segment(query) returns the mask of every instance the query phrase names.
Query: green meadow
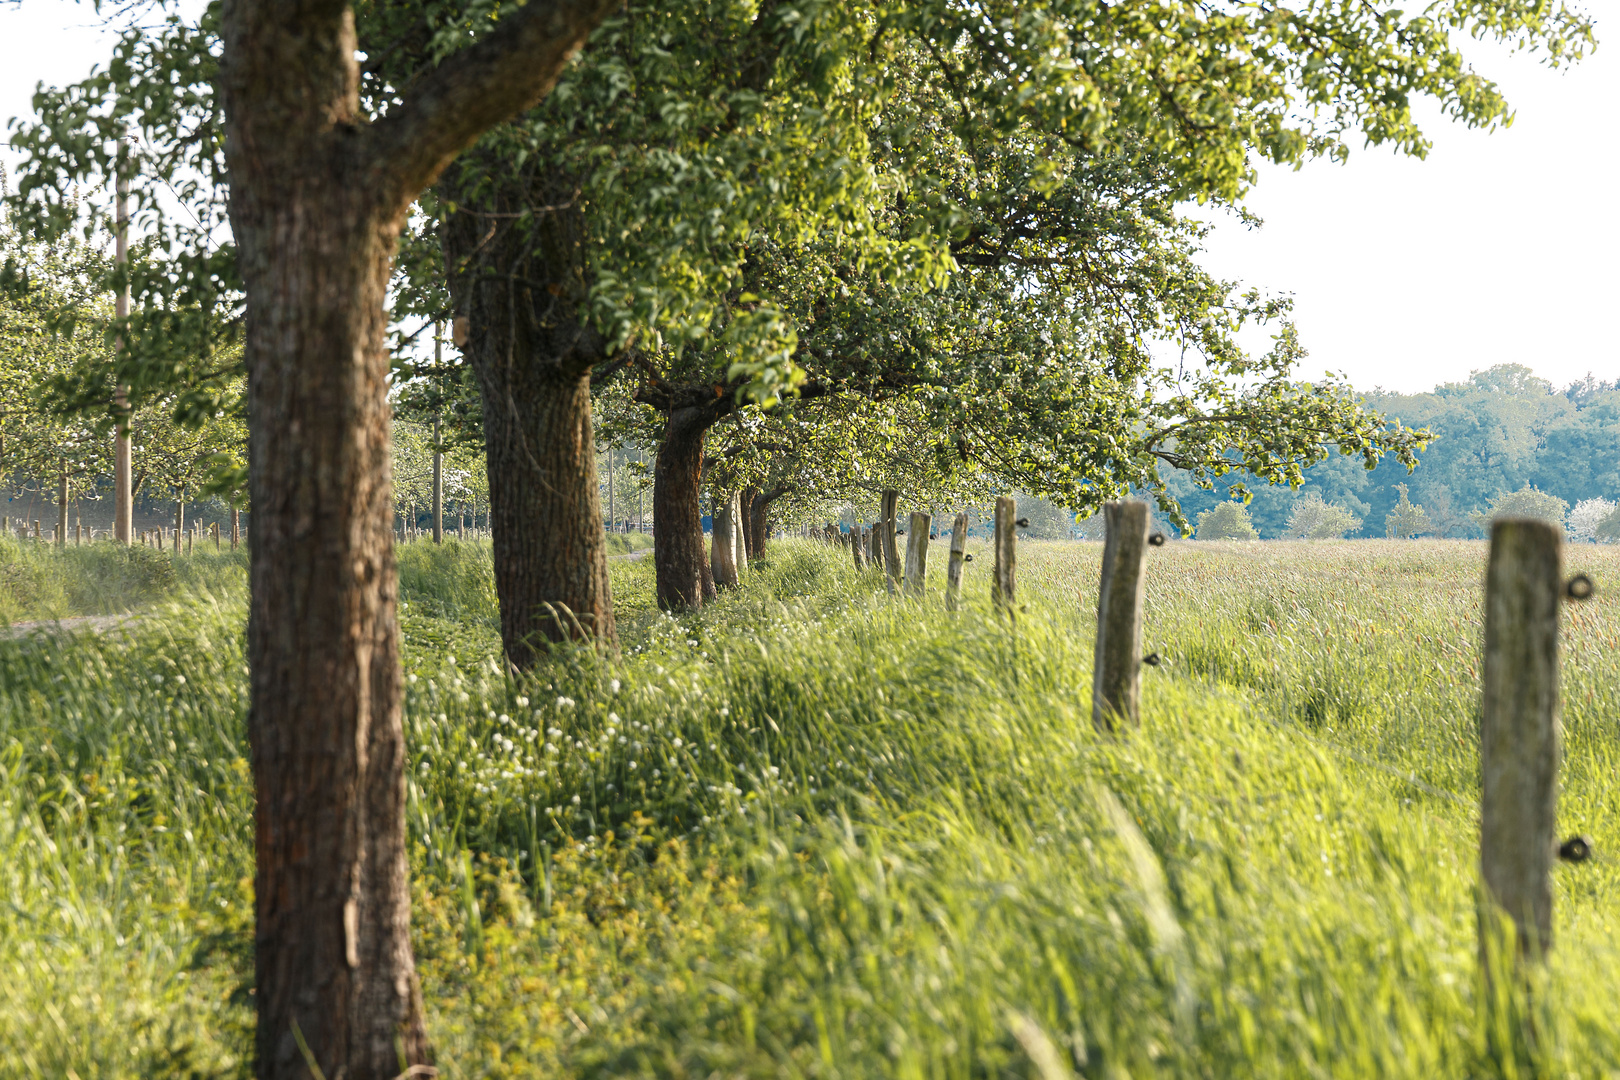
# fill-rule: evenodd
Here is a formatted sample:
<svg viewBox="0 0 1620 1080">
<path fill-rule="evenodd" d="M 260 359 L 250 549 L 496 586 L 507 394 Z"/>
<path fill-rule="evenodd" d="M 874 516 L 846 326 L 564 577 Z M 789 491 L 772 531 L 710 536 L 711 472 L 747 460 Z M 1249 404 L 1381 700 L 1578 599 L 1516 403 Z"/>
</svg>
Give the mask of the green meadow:
<svg viewBox="0 0 1620 1080">
<path fill-rule="evenodd" d="M 1165 661 L 1145 671 L 1142 728 L 1107 737 L 1092 730 L 1089 687 L 1099 544 L 1024 544 L 1014 621 L 990 610 L 988 550 L 967 566 L 965 611 L 944 613 L 940 544 L 925 600 L 895 600 L 839 548 L 778 540 L 735 591 L 691 617 L 657 612 L 649 558 L 611 561 L 623 652 L 566 651 L 522 679 L 502 673 L 488 544 L 411 542 L 399 548 L 417 958 L 441 1077 L 541 1077 L 1591 1077 L 1620 1075 L 1617 825 L 1620 814 L 1620 550 L 1572 545 L 1566 563 L 1598 581 L 1597 597 L 1565 607 L 1562 832 L 1593 835 L 1598 858 L 1556 870 L 1556 946 L 1545 973 L 1485 981 L 1477 964 L 1477 700 L 1483 542 L 1175 543 L 1150 551 L 1145 643 Z M 11 623 L 132 612 L 116 626 L 15 631 L 0 652 L 0 1077 L 247 1077 L 252 1041 L 252 789 L 245 734 L 244 557 L 0 544 L 0 609 Z"/>
</svg>

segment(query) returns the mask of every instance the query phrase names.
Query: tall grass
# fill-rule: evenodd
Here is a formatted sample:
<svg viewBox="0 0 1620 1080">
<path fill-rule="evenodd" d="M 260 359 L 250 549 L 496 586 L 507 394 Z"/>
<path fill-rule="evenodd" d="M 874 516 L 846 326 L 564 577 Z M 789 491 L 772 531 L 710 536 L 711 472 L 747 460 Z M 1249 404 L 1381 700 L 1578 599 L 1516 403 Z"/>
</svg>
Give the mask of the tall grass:
<svg viewBox="0 0 1620 1080">
<path fill-rule="evenodd" d="M 614 563 L 625 655 L 563 652 L 530 678 L 507 679 L 499 662 L 485 545 L 401 547 L 417 945 L 440 1070 L 447 1076 L 603 1075 L 1592 1076 L 1620 1071 L 1613 860 L 1558 871 L 1558 945 L 1548 975 L 1530 990 L 1503 979 L 1486 995 L 1475 964 L 1475 718 L 1482 544 L 1174 545 L 1151 553 L 1147 639 L 1170 663 L 1147 674 L 1142 730 L 1099 738 L 1088 721 L 1097 547 L 1030 544 L 1020 555 L 1021 608 L 1014 627 L 987 608 L 988 557 L 968 565 L 967 610 L 950 618 L 938 600 L 896 601 L 838 551 L 787 541 L 750 569 L 746 585 L 692 618 L 654 612 L 648 560 Z M 0 643 L 0 950 L 13 977 L 0 986 L 0 1075 L 243 1075 L 250 1038 L 250 789 L 242 744 L 241 595 L 227 582 L 111 634 Z M 1616 607 L 1602 591 L 1567 621 L 1565 827 L 1610 836 L 1615 804 Z M 1570 557 L 1603 585 L 1620 579 L 1610 552 L 1574 549 Z"/>
</svg>

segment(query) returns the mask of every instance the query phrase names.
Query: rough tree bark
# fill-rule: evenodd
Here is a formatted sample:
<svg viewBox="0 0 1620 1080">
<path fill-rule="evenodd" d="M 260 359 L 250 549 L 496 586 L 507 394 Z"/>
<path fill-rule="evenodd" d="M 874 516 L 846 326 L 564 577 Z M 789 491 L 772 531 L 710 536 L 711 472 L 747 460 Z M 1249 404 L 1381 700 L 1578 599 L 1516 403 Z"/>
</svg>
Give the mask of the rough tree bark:
<svg viewBox="0 0 1620 1080">
<path fill-rule="evenodd" d="M 750 543 L 749 558 L 761 557 L 767 544 L 769 529 L 769 521 L 768 512 L 770 504 L 789 492 L 790 488 L 786 486 L 778 486 L 760 491 L 754 489 L 754 498 L 748 505 L 748 515 L 747 532 Z"/>
<path fill-rule="evenodd" d="M 757 536 L 753 527 L 753 505 L 761 493 L 757 487 L 747 486 L 742 491 L 740 496 L 742 513 L 741 524 L 744 548 L 747 556 L 750 560 L 758 558 L 760 553 L 756 546 Z"/>
<path fill-rule="evenodd" d="M 712 406 L 691 406 L 671 409 L 657 457 L 654 478 L 654 516 L 657 526 L 654 554 L 658 604 L 667 611 L 697 608 L 717 594 L 702 532 L 700 499 L 703 455 L 706 434 L 719 415 Z"/>
<path fill-rule="evenodd" d="M 369 123 L 360 110 L 353 11 L 342 2 L 229 0 L 223 6 L 220 81 L 230 179 L 230 218 L 246 294 L 245 341 L 250 424 L 251 594 L 247 649 L 251 672 L 249 723 L 255 783 L 257 1073 L 265 1079 L 308 1076 L 301 1040 L 324 1075 L 352 1080 L 391 1078 L 429 1057 L 410 942 L 404 819 L 405 792 L 389 455 L 385 294 L 399 231 L 412 200 L 483 130 L 538 101 L 610 6 L 612 0 L 538 0 L 503 16 L 498 28 L 417 80 L 382 120 Z"/>
<path fill-rule="evenodd" d="M 580 318 L 586 295 L 586 231 L 583 211 L 568 197 L 575 185 L 571 178 L 532 173 L 512 178 L 503 160 L 475 152 L 448 173 L 439 189 L 458 209 L 445 220 L 442 237 L 454 305 L 465 329 L 463 349 L 480 385 L 490 496 L 493 558 L 504 651 L 512 664 L 525 668 L 535 663 L 541 642 L 592 636 L 611 647 L 616 640 L 596 468 L 590 386 L 591 368 L 606 357 L 606 342 Z M 519 228 L 520 213 L 529 206 L 549 207 Z M 463 170 L 478 190 L 464 193 L 460 181 Z"/>
</svg>

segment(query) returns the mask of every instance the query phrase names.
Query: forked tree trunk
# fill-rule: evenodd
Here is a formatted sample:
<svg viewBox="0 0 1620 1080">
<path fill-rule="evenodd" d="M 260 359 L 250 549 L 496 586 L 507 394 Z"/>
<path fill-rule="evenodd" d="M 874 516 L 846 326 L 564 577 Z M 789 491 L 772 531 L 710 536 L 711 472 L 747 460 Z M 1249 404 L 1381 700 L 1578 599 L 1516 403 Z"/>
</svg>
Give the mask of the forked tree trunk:
<svg viewBox="0 0 1620 1080">
<path fill-rule="evenodd" d="M 675 408 L 670 414 L 655 465 L 654 489 L 655 547 L 654 553 L 658 602 L 661 609 L 678 611 L 697 608 L 715 596 L 715 586 L 705 547 L 701 523 L 701 495 L 702 461 L 706 432 L 714 421 L 709 409 Z"/>
<path fill-rule="evenodd" d="M 230 220 L 246 297 L 244 343 L 250 423 L 251 595 L 247 647 L 252 691 L 248 719 L 255 785 L 257 1074 L 265 1080 L 323 1075 L 346 1080 L 386 1080 L 428 1061 L 420 995 L 410 947 L 403 740 L 390 470 L 386 289 L 401 226 L 413 200 L 479 132 L 538 100 L 610 5 L 609 0 L 560 0 L 518 9 L 477 43 L 425 72 L 375 124 L 361 114 L 354 14 L 347 6 L 226 0 L 221 11 L 220 89 L 230 180 Z"/>
</svg>

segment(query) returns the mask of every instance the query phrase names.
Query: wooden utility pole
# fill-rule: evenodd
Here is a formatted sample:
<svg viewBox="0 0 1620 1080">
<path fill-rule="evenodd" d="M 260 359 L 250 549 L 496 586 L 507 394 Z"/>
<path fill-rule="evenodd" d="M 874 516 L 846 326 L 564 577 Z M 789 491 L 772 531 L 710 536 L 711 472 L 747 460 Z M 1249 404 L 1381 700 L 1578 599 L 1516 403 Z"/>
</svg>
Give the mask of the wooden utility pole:
<svg viewBox="0 0 1620 1080">
<path fill-rule="evenodd" d="M 957 514 L 954 523 L 947 569 L 947 578 L 945 604 L 947 611 L 958 611 L 961 585 L 966 555 L 966 547 L 968 527 L 968 517 L 965 512 Z"/>
<path fill-rule="evenodd" d="M 441 441 L 442 437 L 442 404 L 437 396 L 443 391 L 436 386 L 435 391 L 435 407 L 433 433 L 434 445 L 433 459 L 432 524 L 433 540 L 435 544 L 443 544 L 443 458 Z M 442 321 L 436 321 L 434 325 L 434 352 L 436 377 L 442 373 Z"/>
<path fill-rule="evenodd" d="M 880 517 L 881 523 L 880 540 L 886 574 L 886 584 L 891 594 L 898 594 L 900 590 L 900 578 L 902 570 L 897 543 L 897 517 L 898 490 L 887 489 L 882 492 Z"/>
<path fill-rule="evenodd" d="M 931 517 L 926 513 L 915 511 L 910 514 L 904 584 L 906 593 L 911 596 L 920 598 L 924 595 L 927 558 Z"/>
<path fill-rule="evenodd" d="M 114 469 L 114 537 L 117 542 L 129 545 L 132 538 L 133 503 L 132 446 L 127 385 L 120 383 L 115 387 L 114 396 L 116 415 Z M 115 265 L 121 275 L 128 275 L 128 144 L 126 139 L 120 138 L 116 156 L 117 170 L 115 186 Z M 115 315 L 121 326 L 130 314 L 130 291 L 126 276 L 119 288 L 115 301 Z M 127 345 L 121 329 L 114 346 L 121 353 Z"/>
<path fill-rule="evenodd" d="M 998 497 L 995 510 L 994 552 L 995 556 L 994 578 L 992 585 L 992 596 L 995 606 L 1011 614 L 1015 597 L 1016 577 L 1016 501 L 1010 497 Z"/>
<path fill-rule="evenodd" d="M 1098 731 L 1112 731 L 1120 719 L 1139 726 L 1139 707 L 1144 579 L 1143 567 L 1148 538 L 1148 507 L 1144 501 L 1117 501 L 1103 504 L 1106 532 L 1097 609 L 1097 629 L 1094 653 L 1093 722 Z"/>
<path fill-rule="evenodd" d="M 1486 581 L 1482 708 L 1480 734 L 1481 774 L 1480 866 L 1486 900 L 1480 914 L 1481 955 L 1484 960 L 1501 912 L 1513 919 L 1520 958 L 1543 960 L 1553 945 L 1551 868 L 1555 853 L 1557 779 L 1561 755 L 1559 708 L 1558 608 L 1563 595 L 1561 533 L 1557 526 L 1537 519 L 1511 518 L 1493 522 Z"/>
</svg>

